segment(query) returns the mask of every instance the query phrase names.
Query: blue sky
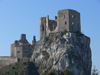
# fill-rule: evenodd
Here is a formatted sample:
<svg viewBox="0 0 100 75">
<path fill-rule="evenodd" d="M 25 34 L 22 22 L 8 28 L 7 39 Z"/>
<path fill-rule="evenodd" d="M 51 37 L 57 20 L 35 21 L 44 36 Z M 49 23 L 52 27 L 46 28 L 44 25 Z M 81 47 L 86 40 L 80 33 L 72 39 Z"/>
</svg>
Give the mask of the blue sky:
<svg viewBox="0 0 100 75">
<path fill-rule="evenodd" d="M 73 9 L 79 11 L 81 15 L 81 29 L 82 33 L 83 33 L 87 36 L 91 38 L 91 42 L 90 45 L 92 52 L 92 65 L 95 66 L 100 71 L 100 37 L 100 0 L 0 0 L 0 56 L 10 56 L 10 45 L 14 43 L 15 40 L 19 40 L 22 33 L 26 34 L 26 37 L 30 44 L 31 42 L 32 44 L 32 39 L 35 34 L 37 42 L 40 38 L 40 30 L 39 21 L 40 17 L 44 17 L 48 15 L 50 19 L 55 19 L 53 18 L 57 15 L 57 11 L 59 10 L 66 9 Z"/>
</svg>

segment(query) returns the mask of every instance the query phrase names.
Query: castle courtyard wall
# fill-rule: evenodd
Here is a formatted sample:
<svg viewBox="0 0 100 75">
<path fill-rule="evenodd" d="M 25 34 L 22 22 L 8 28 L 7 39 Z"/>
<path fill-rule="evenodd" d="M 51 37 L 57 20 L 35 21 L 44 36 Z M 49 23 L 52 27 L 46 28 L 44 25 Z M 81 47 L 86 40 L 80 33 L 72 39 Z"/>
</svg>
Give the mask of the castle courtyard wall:
<svg viewBox="0 0 100 75">
<path fill-rule="evenodd" d="M 18 58 L 16 57 L 3 56 L 0 56 L 0 68 L 1 68 L 8 65 L 13 64 L 16 62 L 18 62 Z"/>
<path fill-rule="evenodd" d="M 14 54 L 14 44 L 11 44 L 11 49 L 10 53 L 11 52 L 10 54 L 13 58 Z"/>
</svg>

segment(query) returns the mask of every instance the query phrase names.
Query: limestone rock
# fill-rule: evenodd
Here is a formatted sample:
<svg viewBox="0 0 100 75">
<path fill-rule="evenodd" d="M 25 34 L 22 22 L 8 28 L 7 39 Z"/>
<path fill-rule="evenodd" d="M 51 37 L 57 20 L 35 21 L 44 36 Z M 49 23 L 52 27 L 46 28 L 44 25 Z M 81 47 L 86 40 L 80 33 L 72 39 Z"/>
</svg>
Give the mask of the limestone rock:
<svg viewBox="0 0 100 75">
<path fill-rule="evenodd" d="M 91 68 L 92 64 L 91 57 L 90 40 L 90 38 L 80 33 L 73 33 L 69 32 L 64 35 L 62 32 L 60 32 L 58 33 L 50 34 L 39 41 L 37 42 L 36 43 L 33 49 L 33 53 L 31 57 L 31 60 L 34 61 L 39 68 L 39 72 L 41 73 L 42 72 L 53 71 L 51 70 L 55 71 L 56 75 L 58 75 L 59 74 L 61 70 L 66 68 L 67 69 L 73 74 L 71 75 L 90 75 L 91 73 Z"/>
</svg>

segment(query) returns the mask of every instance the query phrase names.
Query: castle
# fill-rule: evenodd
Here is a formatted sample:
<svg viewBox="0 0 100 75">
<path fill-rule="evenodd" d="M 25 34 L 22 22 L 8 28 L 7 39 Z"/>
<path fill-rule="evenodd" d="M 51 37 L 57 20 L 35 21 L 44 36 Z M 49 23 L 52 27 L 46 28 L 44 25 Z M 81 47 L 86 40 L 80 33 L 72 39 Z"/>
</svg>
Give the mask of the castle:
<svg viewBox="0 0 100 75">
<path fill-rule="evenodd" d="M 42 39 L 42 38 L 50 33 L 56 33 L 54 32 L 64 31 L 65 29 L 70 32 L 74 32 L 79 31 L 81 32 L 80 19 L 80 13 L 74 10 L 70 9 L 66 9 L 64 10 L 59 10 L 57 14 L 57 16 L 55 16 L 55 20 L 49 20 L 49 16 L 45 17 L 41 17 L 40 20 L 40 39 Z"/>
<path fill-rule="evenodd" d="M 55 16 L 55 20 L 49 20 L 49 16 L 45 17 L 41 17 L 40 20 L 40 40 L 44 37 L 50 33 L 55 33 L 60 31 L 64 31 L 65 29 L 70 32 L 74 32 L 79 31 L 81 32 L 80 19 L 80 13 L 74 10 L 68 9 L 64 9 L 66 10 L 59 10 L 57 14 L 57 16 Z M 21 34 L 21 37 L 19 41 L 17 40 L 13 43 L 15 44 L 11 44 L 11 56 L 9 57 L 0 57 L 0 61 L 2 61 L 2 64 L 6 65 L 20 61 L 28 60 L 31 56 L 32 54 L 32 49 L 29 43 L 26 38 L 26 35 L 25 34 Z M 35 35 L 33 38 L 32 44 L 34 44 L 36 42 Z M 6 60 L 10 62 L 8 64 L 4 64 L 4 63 Z M 1 64 L 0 66 L 2 66 Z"/>
</svg>

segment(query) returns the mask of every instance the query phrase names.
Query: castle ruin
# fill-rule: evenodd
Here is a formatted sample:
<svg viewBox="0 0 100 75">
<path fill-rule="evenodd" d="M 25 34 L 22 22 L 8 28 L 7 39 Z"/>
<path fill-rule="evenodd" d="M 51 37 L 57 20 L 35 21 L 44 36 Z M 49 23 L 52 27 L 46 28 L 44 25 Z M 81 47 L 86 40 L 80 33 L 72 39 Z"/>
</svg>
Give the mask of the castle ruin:
<svg viewBox="0 0 100 75">
<path fill-rule="evenodd" d="M 80 13 L 74 10 L 70 9 L 66 9 L 64 10 L 60 10 L 57 12 L 57 16 L 55 16 L 55 20 L 49 20 L 49 16 L 45 17 L 41 17 L 40 20 L 40 40 L 50 33 L 54 33 L 62 31 L 66 30 L 65 29 L 70 32 L 74 32 L 79 31 L 81 32 L 80 17 Z M 21 34 L 21 37 L 19 41 L 17 40 L 15 40 L 14 44 L 11 44 L 11 55 L 12 56 L 8 57 L 3 56 L 5 57 L 0 57 L 0 63 L 4 65 L 0 65 L 0 67 L 10 64 L 21 61 L 23 61 L 27 60 L 31 57 L 32 53 L 31 51 L 32 49 L 30 46 L 30 45 L 26 38 L 26 34 Z M 36 40 L 34 35 L 33 39 L 32 44 L 35 44 Z M 4 63 L 7 62 L 7 61 L 9 60 L 9 61 L 8 63 Z"/>
<path fill-rule="evenodd" d="M 26 35 L 24 34 L 22 34 L 20 40 L 18 41 L 19 40 L 15 40 L 14 44 L 11 44 L 11 57 L 16 57 L 20 58 L 27 57 L 28 58 L 29 57 L 30 47 L 29 43 L 26 39 Z"/>
<path fill-rule="evenodd" d="M 57 12 L 57 16 L 55 16 L 55 20 L 49 20 L 49 16 L 45 17 L 41 17 L 40 20 L 40 40 L 44 37 L 50 33 L 56 33 L 54 32 L 64 31 L 65 29 L 70 32 L 74 32 L 79 31 L 81 32 L 80 17 L 80 13 L 75 10 L 70 9 L 66 9 L 64 10 L 60 10 Z"/>
</svg>

